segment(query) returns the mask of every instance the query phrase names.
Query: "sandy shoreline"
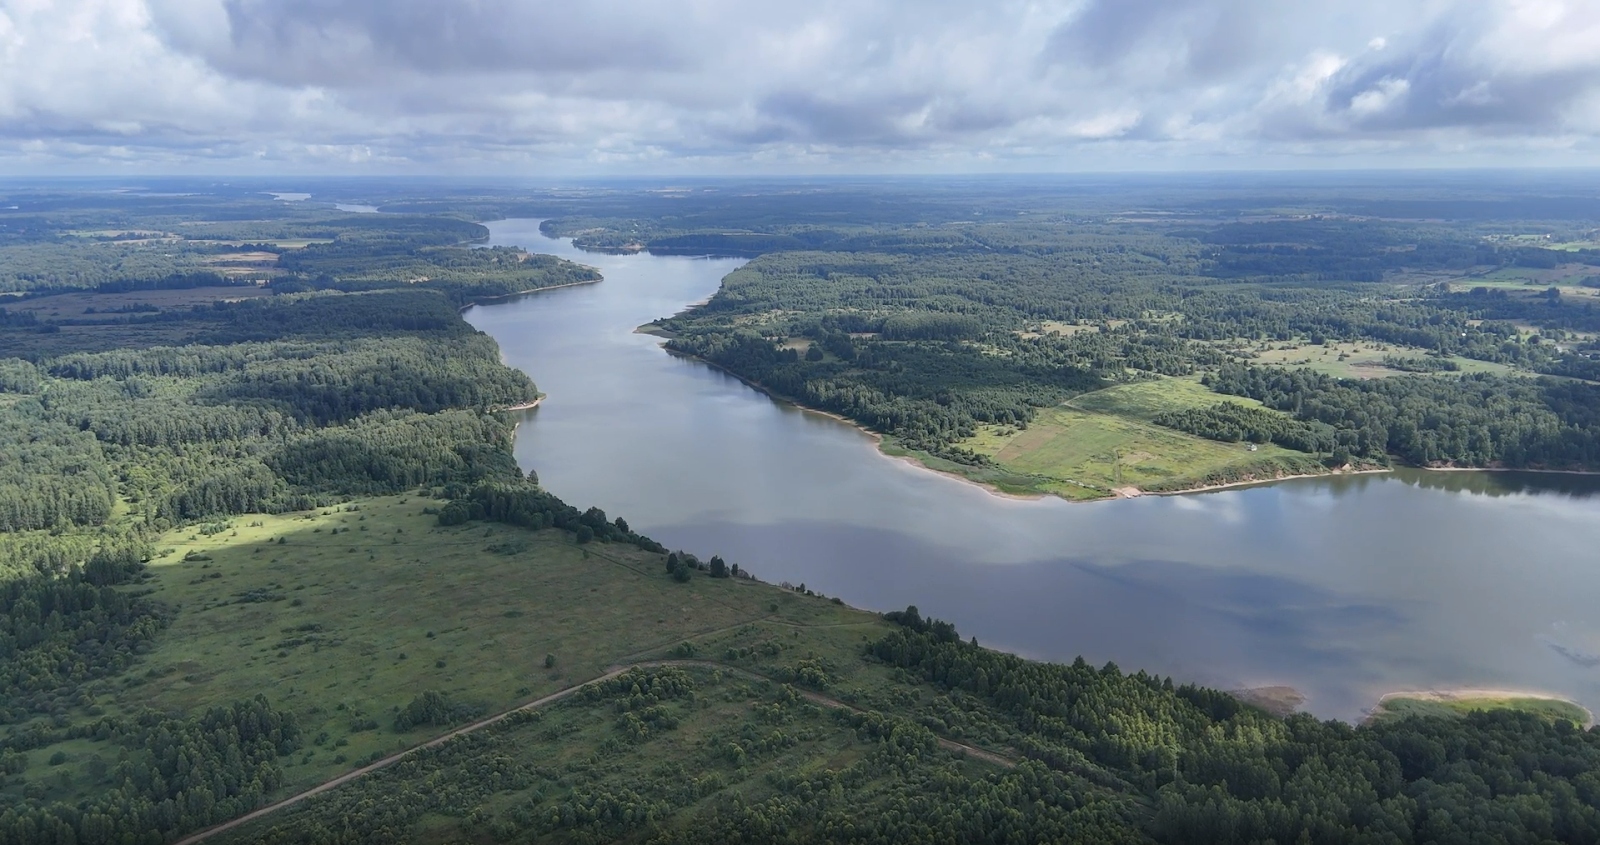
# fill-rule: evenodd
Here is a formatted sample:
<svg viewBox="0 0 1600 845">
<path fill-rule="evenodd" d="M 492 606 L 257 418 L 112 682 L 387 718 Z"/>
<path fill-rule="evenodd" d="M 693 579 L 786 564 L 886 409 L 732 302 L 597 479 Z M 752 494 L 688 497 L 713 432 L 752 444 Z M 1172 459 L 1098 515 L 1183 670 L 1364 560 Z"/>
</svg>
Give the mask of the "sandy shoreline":
<svg viewBox="0 0 1600 845">
<path fill-rule="evenodd" d="M 504 407 L 490 409 L 496 412 L 515 412 L 536 409 L 544 400 L 547 394 L 541 394 L 533 400 L 515 405 Z"/>
</svg>

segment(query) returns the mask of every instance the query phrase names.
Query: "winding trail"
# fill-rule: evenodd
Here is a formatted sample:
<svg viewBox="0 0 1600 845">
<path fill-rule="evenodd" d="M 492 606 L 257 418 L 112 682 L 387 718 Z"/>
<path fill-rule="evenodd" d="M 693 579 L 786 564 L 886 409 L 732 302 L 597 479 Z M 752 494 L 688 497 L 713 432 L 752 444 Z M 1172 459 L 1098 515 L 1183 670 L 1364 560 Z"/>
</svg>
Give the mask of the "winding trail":
<svg viewBox="0 0 1600 845">
<path fill-rule="evenodd" d="M 706 660 L 679 659 L 644 660 L 611 667 L 603 674 L 454 730 L 341 775 L 297 794 L 255 810 L 232 820 L 192 834 L 178 841 L 173 845 L 193 845 L 311 798 L 393 764 L 415 753 L 440 746 L 456 738 L 496 724 L 518 713 L 541 708 L 571 696 L 586 688 L 606 681 L 638 668 L 677 666 L 694 666 L 711 668 L 761 681 L 780 682 L 759 673 Z M 1001 755 L 941 737 L 936 738 L 941 747 L 1002 767 L 1013 768 L 1017 763 Z M 863 712 L 860 708 L 818 693 L 800 690 L 801 697 L 816 704 L 832 708 Z"/>
</svg>

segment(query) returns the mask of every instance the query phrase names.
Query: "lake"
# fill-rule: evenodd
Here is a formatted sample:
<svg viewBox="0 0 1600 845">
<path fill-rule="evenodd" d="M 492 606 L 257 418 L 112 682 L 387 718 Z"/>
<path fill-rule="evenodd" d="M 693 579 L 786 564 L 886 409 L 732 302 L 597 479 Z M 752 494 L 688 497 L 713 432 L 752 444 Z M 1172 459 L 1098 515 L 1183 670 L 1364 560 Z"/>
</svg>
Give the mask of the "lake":
<svg viewBox="0 0 1600 845">
<path fill-rule="evenodd" d="M 1502 687 L 1550 692 L 1600 706 L 1600 478 L 1512 473 L 1398 473 L 1310 479 L 1208 493 L 1075 504 L 1055 499 L 1016 501 L 879 454 L 872 439 L 851 426 L 777 402 L 703 363 L 670 355 L 635 327 L 709 297 L 742 259 L 592 254 L 540 234 L 536 219 L 490 222 L 491 243 L 557 255 L 599 268 L 606 281 L 470 308 L 466 319 L 498 340 L 506 361 L 530 374 L 549 399 L 524 415 L 515 446 L 519 463 L 538 472 L 544 486 L 580 509 L 595 504 L 670 547 L 723 556 L 769 582 L 792 582 L 874 611 L 916 606 L 985 644 L 1035 658 L 1068 661 L 1077 656 L 1225 688 L 1288 685 L 1309 696 L 1305 708 L 1323 717 L 1358 720 L 1383 692 L 1440 687 Z"/>
</svg>

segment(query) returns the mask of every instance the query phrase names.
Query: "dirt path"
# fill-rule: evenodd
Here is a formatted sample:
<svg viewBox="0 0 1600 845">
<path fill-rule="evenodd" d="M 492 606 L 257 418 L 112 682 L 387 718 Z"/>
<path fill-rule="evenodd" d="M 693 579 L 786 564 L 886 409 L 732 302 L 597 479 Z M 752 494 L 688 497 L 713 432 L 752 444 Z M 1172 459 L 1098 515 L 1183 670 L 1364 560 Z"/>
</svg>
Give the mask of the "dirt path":
<svg viewBox="0 0 1600 845">
<path fill-rule="evenodd" d="M 571 696 L 584 689 L 616 677 L 637 668 L 676 666 L 694 666 L 717 669 L 761 681 L 777 681 L 758 673 L 709 661 L 697 660 L 653 660 L 614 666 L 599 676 L 457 729 L 344 774 L 290 797 L 258 809 L 225 823 L 197 832 L 177 841 L 174 845 L 193 845 L 338 787 L 365 775 L 389 766 L 414 753 L 439 746 L 458 737 L 498 723 L 517 713 L 540 708 Z M 1015 767 L 1015 762 L 995 753 L 938 737 L 939 746 L 1006 768 Z M 859 708 L 818 693 L 801 691 L 801 697 L 823 706 L 861 712 Z"/>
</svg>

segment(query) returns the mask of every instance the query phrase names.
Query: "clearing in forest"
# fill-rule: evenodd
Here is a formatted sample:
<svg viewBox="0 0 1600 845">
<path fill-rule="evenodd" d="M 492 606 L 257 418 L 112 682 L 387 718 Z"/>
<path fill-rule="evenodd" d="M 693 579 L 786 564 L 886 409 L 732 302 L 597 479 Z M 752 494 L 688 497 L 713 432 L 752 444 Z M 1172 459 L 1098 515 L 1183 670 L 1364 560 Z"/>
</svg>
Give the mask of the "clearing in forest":
<svg viewBox="0 0 1600 845">
<path fill-rule="evenodd" d="M 1330 342 L 1316 345 L 1304 339 L 1287 342 L 1266 342 L 1247 347 L 1256 357 L 1248 359 L 1254 364 L 1292 368 L 1303 367 L 1335 378 L 1354 379 L 1380 378 L 1408 374 L 1403 370 L 1385 365 L 1384 359 L 1422 360 L 1428 357 L 1428 349 L 1370 341 Z M 1445 374 L 1489 373 L 1508 374 L 1515 371 L 1511 366 L 1454 356 L 1445 359 L 1458 368 Z"/>
<path fill-rule="evenodd" d="M 1257 405 L 1249 400 L 1217 394 L 1192 379 L 1168 378 L 1114 387 L 1082 395 L 1061 406 L 1040 411 L 1025 429 L 1009 426 L 986 426 L 962 445 L 994 460 L 1005 472 L 1032 479 L 1032 492 L 1051 493 L 1077 499 L 1105 497 L 1121 487 L 1163 491 L 1282 476 L 1313 470 L 1311 456 L 1269 444 L 1251 450 L 1248 444 L 1217 442 L 1151 423 L 1159 413 L 1210 406 L 1225 401 Z"/>
</svg>

